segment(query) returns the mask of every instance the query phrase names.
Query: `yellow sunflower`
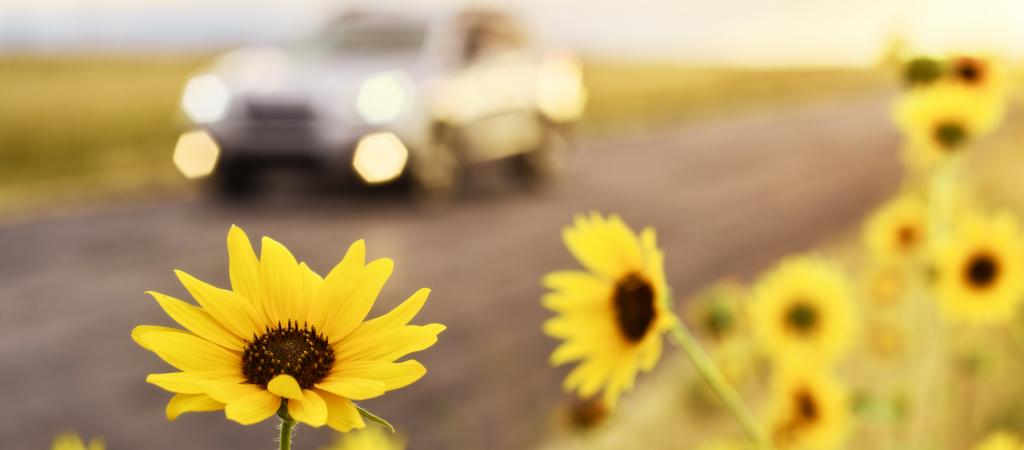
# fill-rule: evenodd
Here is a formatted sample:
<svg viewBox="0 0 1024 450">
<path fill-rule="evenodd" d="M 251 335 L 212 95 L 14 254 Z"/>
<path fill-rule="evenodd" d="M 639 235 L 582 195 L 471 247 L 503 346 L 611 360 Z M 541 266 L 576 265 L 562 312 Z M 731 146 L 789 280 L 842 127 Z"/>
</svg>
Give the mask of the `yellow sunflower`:
<svg viewBox="0 0 1024 450">
<path fill-rule="evenodd" d="M 544 324 L 545 333 L 565 341 L 551 355 L 550 361 L 555 365 L 580 361 L 563 382 L 566 390 L 576 390 L 581 397 L 591 397 L 603 388 L 603 400 L 610 408 L 615 405 L 621 392 L 631 389 L 638 370 L 650 371 L 660 358 L 663 333 L 672 328 L 676 320 L 668 305 L 669 294 L 663 267 L 663 253 L 657 248 L 655 232 L 648 228 L 638 236 L 617 216 L 603 217 L 593 212 L 589 217 L 577 216 L 574 225 L 564 229 L 563 238 L 568 249 L 586 270 L 557 271 L 544 276 L 543 284 L 552 291 L 543 296 L 543 305 L 559 314 Z"/>
<path fill-rule="evenodd" d="M 404 439 L 395 436 L 395 435 L 377 427 L 372 427 L 338 436 L 335 442 L 320 450 L 403 450 L 406 446 Z"/>
<path fill-rule="evenodd" d="M 855 310 L 852 303 L 849 284 L 843 272 L 825 261 L 811 256 L 798 256 L 785 259 L 756 283 L 750 310 L 751 327 L 755 340 L 761 344 L 767 352 L 781 361 L 807 359 L 829 361 L 834 360 L 848 349 L 855 331 Z"/>
<path fill-rule="evenodd" d="M 973 450 L 1020 450 L 1024 449 L 1024 444 L 1019 437 L 1011 433 L 1003 431 L 998 431 L 990 434 L 981 442 L 974 447 Z"/>
<path fill-rule="evenodd" d="M 888 202 L 871 214 L 864 227 L 864 239 L 873 256 L 879 261 L 906 262 L 919 255 L 927 240 L 928 216 L 927 206 L 920 198 L 911 194 L 903 194 Z"/>
<path fill-rule="evenodd" d="M 92 439 L 87 446 L 80 436 L 72 432 L 67 432 L 58 435 L 52 444 L 52 450 L 104 450 L 105 448 L 104 442 L 100 439 L 96 438 Z"/>
<path fill-rule="evenodd" d="M 158 293 L 149 292 L 166 313 L 186 330 L 150 325 L 137 326 L 132 333 L 134 341 L 180 371 L 148 375 L 147 381 L 175 394 L 165 409 L 169 421 L 186 412 L 224 410 L 227 418 L 242 424 L 254 424 L 278 413 L 315 427 L 327 425 L 341 432 L 364 426 L 363 413 L 374 418 L 352 402 L 369 399 L 413 383 L 425 374 L 426 369 L 416 360 L 395 361 L 434 344 L 444 325 L 407 325 L 423 305 L 430 291 L 422 288 L 392 311 L 371 320 L 364 321 L 394 267 L 390 259 L 378 259 L 365 264 L 365 243 L 360 240 L 351 245 L 344 258 L 323 279 L 304 263 L 299 263 L 283 245 L 264 236 L 259 260 L 243 230 L 233 226 L 228 235 L 229 268 L 232 290 L 217 288 L 178 270 L 177 276 L 199 306 Z"/>
<path fill-rule="evenodd" d="M 866 334 L 868 347 L 874 355 L 884 359 L 892 359 L 906 353 L 907 345 L 907 334 L 902 326 L 898 323 L 894 321 L 881 319 L 877 319 L 868 325 Z"/>
<path fill-rule="evenodd" d="M 736 280 L 727 279 L 716 282 L 687 301 L 686 316 L 687 322 L 695 329 L 715 342 L 720 343 L 737 338 L 746 327 L 745 318 L 742 314 L 741 304 L 746 294 L 746 288 Z"/>
<path fill-rule="evenodd" d="M 1007 88 L 1007 76 L 1005 68 L 996 58 L 982 56 L 958 55 L 949 58 L 949 77 L 954 82 L 981 94 L 999 97 L 1004 96 Z"/>
<path fill-rule="evenodd" d="M 775 443 L 781 450 L 826 450 L 841 447 L 848 434 L 850 422 L 850 410 L 849 399 L 846 387 L 829 372 L 809 364 L 790 365 L 776 374 L 773 383 L 771 404 L 768 423 Z"/>
<path fill-rule="evenodd" d="M 933 257 L 936 279 L 935 290 L 941 307 L 948 318 L 967 322 L 982 323 L 1000 322 L 1010 319 L 1024 295 L 1024 253 L 1024 245 L 1016 220 L 1007 213 L 992 215 L 973 214 L 966 217 L 952 230 L 952 234 L 938 244 Z"/>
<path fill-rule="evenodd" d="M 896 122 L 909 138 L 904 154 L 905 162 L 914 170 L 927 169 L 957 153 L 972 142 L 992 131 L 1003 118 L 1003 103 L 984 95 L 980 95 L 959 84 L 948 82 L 939 82 L 926 87 L 909 91 L 897 102 L 894 112 Z"/>
<path fill-rule="evenodd" d="M 907 289 L 907 279 L 905 267 L 890 263 L 878 263 L 873 265 L 865 272 L 864 279 L 866 296 L 879 306 L 891 306 L 899 302 L 903 297 Z"/>
</svg>

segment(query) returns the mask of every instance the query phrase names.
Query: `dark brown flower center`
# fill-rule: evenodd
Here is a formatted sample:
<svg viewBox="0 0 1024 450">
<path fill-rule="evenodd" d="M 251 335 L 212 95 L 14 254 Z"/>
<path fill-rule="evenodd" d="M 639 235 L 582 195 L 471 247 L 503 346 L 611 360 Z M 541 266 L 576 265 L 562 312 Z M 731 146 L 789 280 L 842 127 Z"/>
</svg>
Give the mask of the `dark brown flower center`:
<svg viewBox="0 0 1024 450">
<path fill-rule="evenodd" d="M 811 392 L 806 389 L 802 389 L 795 394 L 795 409 L 794 422 L 806 424 L 813 423 L 818 418 L 819 410 L 817 403 Z"/>
<path fill-rule="evenodd" d="M 821 411 L 817 400 L 811 391 L 805 387 L 802 387 L 793 393 L 793 408 L 788 416 L 785 420 L 778 424 L 774 431 L 774 436 L 775 440 L 781 443 L 791 442 L 799 436 L 803 430 L 813 426 L 818 422 Z"/>
<path fill-rule="evenodd" d="M 608 409 L 600 397 L 585 399 L 574 399 L 569 406 L 569 420 L 571 425 L 577 429 L 586 430 L 592 429 L 603 421 L 608 415 Z"/>
<path fill-rule="evenodd" d="M 810 334 L 818 327 L 819 315 L 818 310 L 804 300 L 798 300 L 793 303 L 786 312 L 784 319 L 786 326 L 799 334 L 804 335 Z"/>
<path fill-rule="evenodd" d="M 727 306 L 716 303 L 708 309 L 705 321 L 705 327 L 715 339 L 720 339 L 726 336 L 734 328 L 735 320 L 732 313 Z"/>
<path fill-rule="evenodd" d="M 915 227 L 911 225 L 904 225 L 898 229 L 897 236 L 898 242 L 901 247 L 905 249 L 911 249 L 917 242 L 919 233 Z"/>
<path fill-rule="evenodd" d="M 638 342 L 643 339 L 651 326 L 656 316 L 655 305 L 655 294 L 653 286 L 644 278 L 638 274 L 633 273 L 622 278 L 616 283 L 613 302 L 617 320 L 620 330 L 625 338 L 631 342 Z"/>
<path fill-rule="evenodd" d="M 996 259 L 989 252 L 979 252 L 970 258 L 965 268 L 965 277 L 969 285 L 977 289 L 985 289 L 993 285 L 999 276 L 1000 268 Z"/>
<path fill-rule="evenodd" d="M 263 335 L 254 337 L 244 349 L 242 357 L 242 372 L 250 383 L 266 386 L 276 375 L 286 374 L 295 378 L 303 389 L 308 389 L 328 375 L 335 361 L 334 351 L 324 335 L 318 334 L 315 328 L 311 328 L 289 321 L 284 327 L 280 323 L 274 328 L 268 327 Z"/>
<path fill-rule="evenodd" d="M 984 70 L 980 62 L 974 58 L 964 57 L 956 60 L 954 70 L 955 77 L 968 84 L 978 84 L 982 82 L 984 77 Z"/>
<path fill-rule="evenodd" d="M 934 137 L 941 145 L 944 149 L 949 150 L 955 149 L 967 141 L 967 135 L 966 131 L 962 125 L 954 121 L 945 121 L 938 124 L 934 130 Z"/>
</svg>

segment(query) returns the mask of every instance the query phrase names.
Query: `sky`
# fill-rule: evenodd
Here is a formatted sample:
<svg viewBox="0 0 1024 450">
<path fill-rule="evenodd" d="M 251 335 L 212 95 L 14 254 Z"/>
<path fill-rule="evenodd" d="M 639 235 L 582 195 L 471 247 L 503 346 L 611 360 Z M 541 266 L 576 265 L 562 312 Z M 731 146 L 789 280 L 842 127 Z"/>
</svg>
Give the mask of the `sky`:
<svg viewBox="0 0 1024 450">
<path fill-rule="evenodd" d="M 526 0 L 515 2 L 474 1 L 515 7 L 547 41 L 572 45 L 587 55 L 611 58 L 679 61 L 693 63 L 759 65 L 872 65 L 893 38 L 898 35 L 914 50 L 938 53 L 954 51 L 985 51 L 1020 59 L 1024 54 L 1024 1 L 1016 0 L 699 0 Z M 100 50 L 109 51 L 193 50 L 255 42 L 274 42 L 306 31 L 319 19 L 347 6 L 351 2 L 324 0 L 41 0 L 0 0 L 0 51 L 29 51 Z M 390 0 L 387 4 L 401 6 L 458 3 L 454 0 Z"/>
</svg>

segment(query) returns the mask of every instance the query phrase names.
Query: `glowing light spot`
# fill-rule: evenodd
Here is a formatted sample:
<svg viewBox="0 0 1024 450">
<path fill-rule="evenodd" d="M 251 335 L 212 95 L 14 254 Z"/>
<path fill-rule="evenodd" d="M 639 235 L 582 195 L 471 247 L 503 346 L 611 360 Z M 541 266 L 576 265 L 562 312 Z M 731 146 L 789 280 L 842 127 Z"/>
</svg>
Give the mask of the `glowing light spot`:
<svg viewBox="0 0 1024 450">
<path fill-rule="evenodd" d="M 369 124 L 374 125 L 388 123 L 397 119 L 407 107 L 409 101 L 406 77 L 403 73 L 394 71 L 378 74 L 364 81 L 361 86 L 356 99 L 356 110 L 360 117 Z"/>
<path fill-rule="evenodd" d="M 223 119 L 227 114 L 230 102 L 230 92 L 222 80 L 213 74 L 207 74 L 194 77 L 187 82 L 182 98 L 182 108 L 192 121 L 201 124 L 212 123 Z"/>
<path fill-rule="evenodd" d="M 353 159 L 353 166 L 358 175 L 368 184 L 378 184 L 393 180 L 403 172 L 408 159 L 408 151 L 399 138 L 390 132 L 381 132 L 369 134 L 361 138 L 357 145 Z"/>
<path fill-rule="evenodd" d="M 189 179 L 207 176 L 214 170 L 220 155 L 220 148 L 210 134 L 205 131 L 198 130 L 185 133 L 179 137 L 173 155 L 173 162 L 180 172 Z"/>
<path fill-rule="evenodd" d="M 538 75 L 536 97 L 537 105 L 541 112 L 552 120 L 560 122 L 570 121 L 579 118 L 582 114 L 586 103 L 587 95 L 583 82 L 582 65 L 574 56 L 566 54 L 557 54 L 548 57 L 541 66 Z"/>
</svg>

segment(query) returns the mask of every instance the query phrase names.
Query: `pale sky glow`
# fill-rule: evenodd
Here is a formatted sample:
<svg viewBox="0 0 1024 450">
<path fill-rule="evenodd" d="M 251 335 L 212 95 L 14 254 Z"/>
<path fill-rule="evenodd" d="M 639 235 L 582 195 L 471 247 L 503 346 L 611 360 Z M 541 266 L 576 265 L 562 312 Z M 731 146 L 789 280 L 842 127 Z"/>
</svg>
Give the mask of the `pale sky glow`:
<svg viewBox="0 0 1024 450">
<path fill-rule="evenodd" d="M 911 48 L 939 53 L 957 50 L 986 51 L 1021 59 L 1024 53 L 1024 0 L 717 0 L 527 0 L 514 3 L 538 29 L 553 42 L 569 42 L 584 53 L 599 56 L 673 60 L 702 63 L 736 63 L 754 65 L 800 64 L 873 64 L 891 37 L 900 33 Z M 255 41 L 271 41 L 309 27 L 312 20 L 349 3 L 323 0 L 65 0 L 0 0 L 0 48 L 42 49 L 98 46 L 104 48 L 189 48 Z M 421 6 L 455 1 L 406 0 L 388 3 Z M 505 5 L 513 3 L 477 1 Z"/>
</svg>

